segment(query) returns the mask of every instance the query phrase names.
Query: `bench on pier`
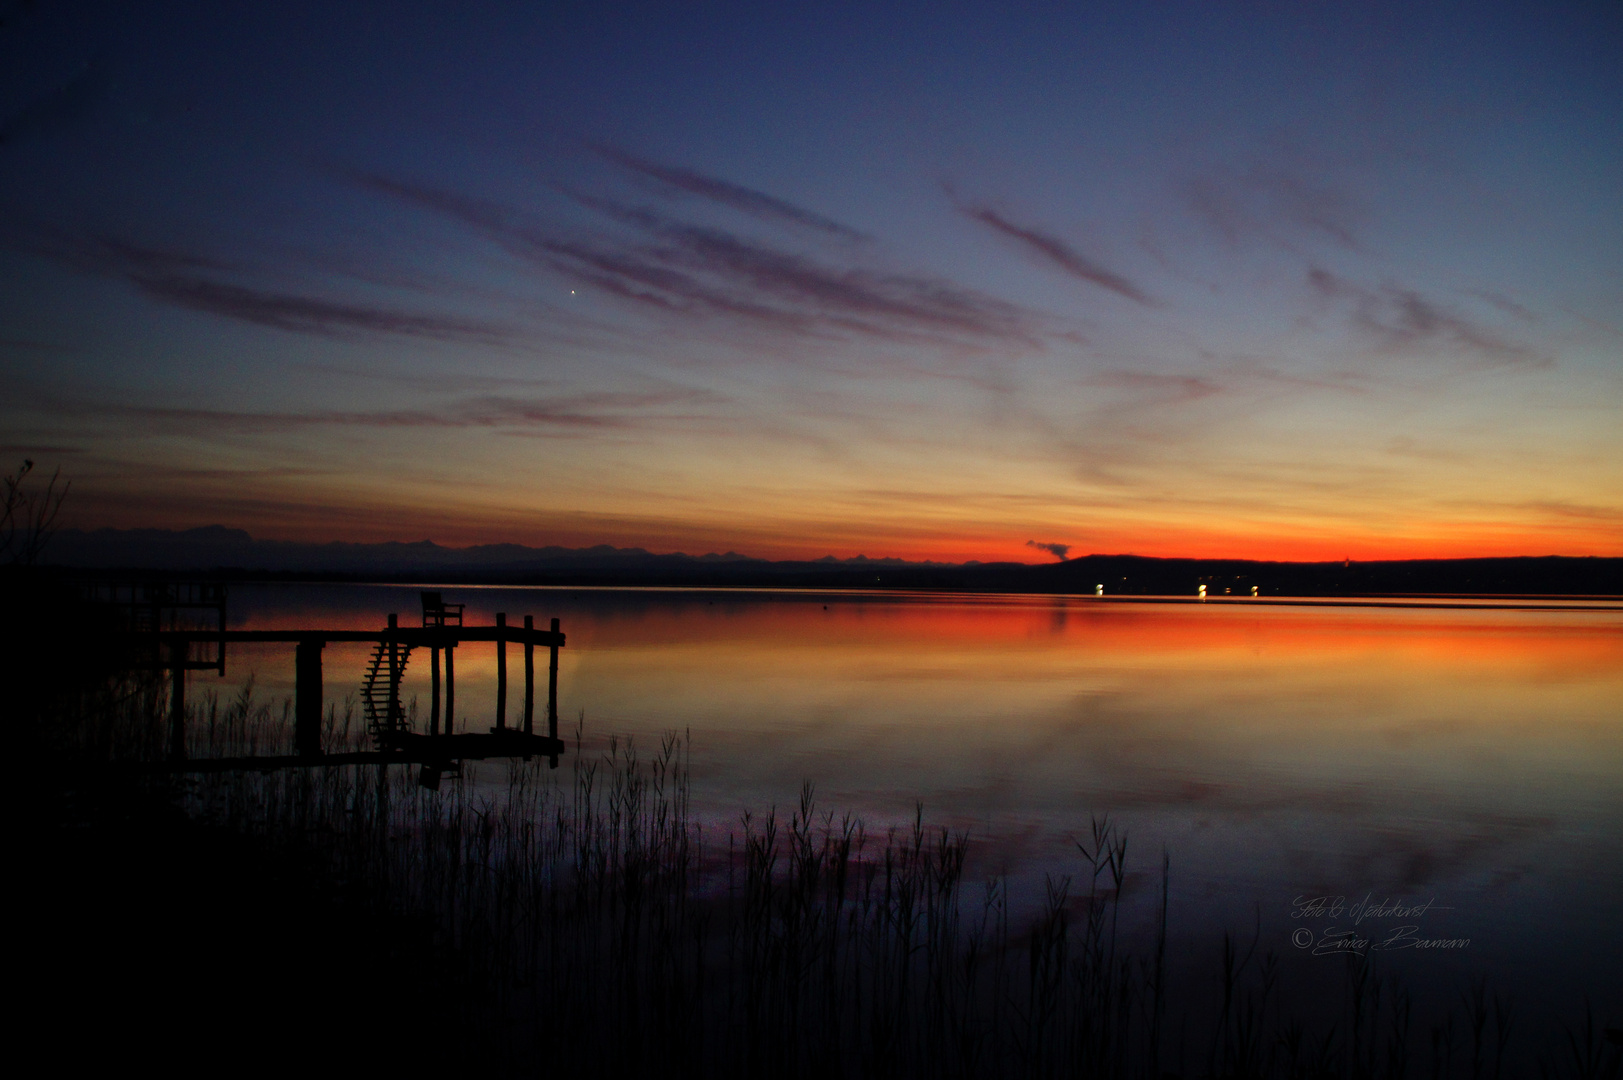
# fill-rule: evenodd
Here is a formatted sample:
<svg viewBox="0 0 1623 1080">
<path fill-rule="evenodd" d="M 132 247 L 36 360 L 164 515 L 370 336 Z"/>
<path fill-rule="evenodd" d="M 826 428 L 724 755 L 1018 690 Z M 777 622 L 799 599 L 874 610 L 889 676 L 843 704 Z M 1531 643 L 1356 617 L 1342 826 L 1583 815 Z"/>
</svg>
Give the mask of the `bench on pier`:
<svg viewBox="0 0 1623 1080">
<path fill-rule="evenodd" d="M 425 591 L 420 593 L 423 609 L 423 627 L 455 625 L 460 627 L 463 622 L 463 612 L 465 605 L 460 603 L 448 604 L 443 601 L 440 593 Z"/>
</svg>

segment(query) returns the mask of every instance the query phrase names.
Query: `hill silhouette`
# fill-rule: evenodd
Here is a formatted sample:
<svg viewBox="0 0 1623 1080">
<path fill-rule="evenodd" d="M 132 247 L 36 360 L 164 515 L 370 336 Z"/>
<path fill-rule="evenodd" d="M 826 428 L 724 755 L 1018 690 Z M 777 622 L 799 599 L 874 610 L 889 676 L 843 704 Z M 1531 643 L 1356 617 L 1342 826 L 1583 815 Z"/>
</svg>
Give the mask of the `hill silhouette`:
<svg viewBox="0 0 1623 1080">
<path fill-rule="evenodd" d="M 739 587 L 883 588 L 1090 594 L 1102 586 L 1106 595 L 1192 595 L 1204 584 L 1211 595 L 1302 596 L 1438 594 L 1510 595 L 1623 595 L 1623 558 L 1554 556 L 1372 561 L 1291 562 L 1093 554 L 1046 564 L 909 562 L 894 557 L 771 561 L 728 552 L 694 555 L 601 545 L 584 548 L 498 544 L 453 549 L 429 541 L 323 544 L 257 540 L 241 529 L 210 526 L 187 530 L 64 530 L 54 537 L 46 557 L 51 564 L 80 571 L 204 574 L 231 579 L 278 578 L 421 581 L 453 583 Z"/>
</svg>

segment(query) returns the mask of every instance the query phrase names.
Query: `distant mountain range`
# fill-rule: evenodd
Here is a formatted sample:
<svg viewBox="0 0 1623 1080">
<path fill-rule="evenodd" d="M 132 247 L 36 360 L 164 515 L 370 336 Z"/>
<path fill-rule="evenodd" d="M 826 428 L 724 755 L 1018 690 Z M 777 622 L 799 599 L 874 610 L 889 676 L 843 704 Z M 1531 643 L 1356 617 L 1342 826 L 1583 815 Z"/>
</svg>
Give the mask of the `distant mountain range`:
<svg viewBox="0 0 1623 1080">
<path fill-rule="evenodd" d="M 428 541 L 318 544 L 254 539 L 244 530 L 213 526 L 186 530 L 62 530 L 46 548 L 46 562 L 78 571 L 207 575 L 233 579 L 284 578 L 397 580 L 502 584 L 651 585 L 726 587 L 904 588 L 1059 593 L 1084 593 L 1190 595 L 1206 584 L 1209 595 L 1289 595 L 1428 594 L 1537 595 L 1623 595 L 1623 558 L 1559 557 L 1300 563 L 1215 559 L 1168 559 L 1126 555 L 1090 555 L 1049 564 L 908 562 L 897 558 L 770 561 L 729 552 L 692 555 L 604 545 L 578 549 L 500 544 L 451 549 Z"/>
<path fill-rule="evenodd" d="M 335 542 L 322 544 L 255 539 L 244 530 L 215 525 L 186 530 L 140 529 L 61 530 L 51 538 L 45 556 L 47 563 L 67 567 L 199 572 L 233 570 L 284 573 L 413 575 L 428 572 L 468 572 L 477 576 L 559 571 L 637 572 L 643 569 L 707 568 L 725 564 L 748 564 L 755 566 L 943 567 L 981 564 L 909 563 L 897 558 L 869 559 L 863 556 L 842 560 L 829 556 L 817 561 L 780 564 L 731 552 L 690 555 L 684 553 L 656 554 L 641 548 L 618 548 L 604 544 L 588 548 L 532 547 L 516 544 L 494 544 L 452 549 L 429 541 L 368 543 Z"/>
</svg>

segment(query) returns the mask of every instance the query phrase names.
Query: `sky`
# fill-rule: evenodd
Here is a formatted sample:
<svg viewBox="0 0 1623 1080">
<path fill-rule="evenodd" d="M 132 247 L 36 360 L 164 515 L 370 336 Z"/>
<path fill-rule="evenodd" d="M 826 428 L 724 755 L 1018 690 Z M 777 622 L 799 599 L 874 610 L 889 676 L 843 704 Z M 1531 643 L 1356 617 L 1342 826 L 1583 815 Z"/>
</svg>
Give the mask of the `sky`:
<svg viewBox="0 0 1623 1080">
<path fill-rule="evenodd" d="M 72 480 L 63 521 L 79 528 L 232 526 L 272 539 L 641 546 L 658 551 L 1044 561 L 1058 552 L 1287 559 L 1623 554 L 1623 4 L 1300 3 L 922 4 L 79 4 L 0 1 L 0 452 Z"/>
</svg>

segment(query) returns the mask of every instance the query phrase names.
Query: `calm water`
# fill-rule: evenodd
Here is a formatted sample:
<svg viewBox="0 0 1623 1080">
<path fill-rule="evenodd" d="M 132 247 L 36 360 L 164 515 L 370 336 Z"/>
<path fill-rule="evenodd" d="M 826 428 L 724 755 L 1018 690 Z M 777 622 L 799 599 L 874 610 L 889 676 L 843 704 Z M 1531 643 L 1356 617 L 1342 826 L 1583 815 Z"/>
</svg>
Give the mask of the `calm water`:
<svg viewBox="0 0 1623 1080">
<path fill-rule="evenodd" d="M 1623 612 L 1216 606 L 1104 603 L 1084 598 L 509 589 L 445 589 L 475 623 L 559 616 L 568 638 L 559 676 L 564 728 L 583 713 L 589 754 L 613 733 L 652 751 L 669 730 L 690 731 L 694 804 L 714 837 L 736 826 L 741 811 L 791 806 L 808 779 L 822 808 L 860 815 L 872 830 L 910 821 L 918 802 L 928 822 L 970 831 L 976 876 L 1006 873 L 1017 898 L 1036 896 L 1045 875 L 1080 871 L 1072 839 L 1087 837 L 1091 815 L 1107 813 L 1128 831 L 1132 911 L 1147 918 L 1158 883 L 1161 849 L 1170 851 L 1173 936 L 1200 944 L 1231 928 L 1298 963 L 1335 962 L 1297 944 L 1348 928 L 1379 944 L 1405 924 L 1414 938 L 1471 942 L 1451 950 L 1387 949 L 1384 959 L 1414 981 L 1457 981 L 1482 972 L 1531 1001 L 1581 1007 L 1585 991 L 1614 1018 L 1623 1004 L 1623 932 Z M 381 627 L 388 611 L 419 622 L 417 590 L 395 587 L 262 586 L 233 589 L 230 620 L 236 628 Z M 231 691 L 251 671 L 263 695 L 292 695 L 291 647 L 232 648 L 226 679 L 194 675 L 194 691 Z M 491 646 L 463 646 L 457 657 L 459 723 L 478 731 L 492 724 L 495 662 Z M 360 686 L 366 647 L 328 646 L 324 663 L 327 697 L 337 703 Z M 1354 918 L 1353 903 L 1367 898 L 1428 906 L 1421 915 Z M 403 693 L 428 699 L 426 662 L 414 655 Z M 1345 910 L 1296 907 L 1297 898 L 1345 897 Z"/>
</svg>

